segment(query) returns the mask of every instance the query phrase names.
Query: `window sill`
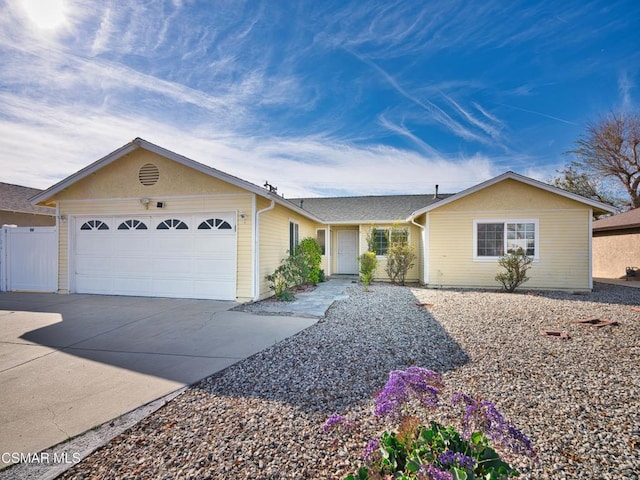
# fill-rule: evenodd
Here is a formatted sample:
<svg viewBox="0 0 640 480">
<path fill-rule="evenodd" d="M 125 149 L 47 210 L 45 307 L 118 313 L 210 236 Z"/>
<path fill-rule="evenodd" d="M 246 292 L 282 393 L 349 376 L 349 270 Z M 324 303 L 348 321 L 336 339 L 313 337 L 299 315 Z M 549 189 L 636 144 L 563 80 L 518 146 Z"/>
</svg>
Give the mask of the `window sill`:
<svg viewBox="0 0 640 480">
<path fill-rule="evenodd" d="M 502 257 L 497 256 L 495 257 L 475 257 L 473 258 L 473 262 L 482 263 L 497 263 L 500 259 Z M 539 261 L 539 257 L 533 257 L 533 263 L 538 263 Z"/>
</svg>

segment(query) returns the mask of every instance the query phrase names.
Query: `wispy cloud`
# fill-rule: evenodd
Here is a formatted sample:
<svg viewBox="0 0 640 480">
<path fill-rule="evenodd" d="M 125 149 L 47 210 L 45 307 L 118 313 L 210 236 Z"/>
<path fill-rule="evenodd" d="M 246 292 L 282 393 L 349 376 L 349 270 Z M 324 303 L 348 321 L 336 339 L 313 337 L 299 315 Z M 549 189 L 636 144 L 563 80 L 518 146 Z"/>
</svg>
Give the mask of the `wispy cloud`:
<svg viewBox="0 0 640 480">
<path fill-rule="evenodd" d="M 0 2 L 0 129 L 0 155 L 12 165 L 5 170 L 28 185 L 47 186 L 126 142 L 137 135 L 198 160 L 260 184 L 266 175 L 287 194 L 421 192 L 437 183 L 453 192 L 508 169 L 541 173 L 557 151 L 566 149 L 559 131 L 573 133 L 585 114 L 563 99 L 576 80 L 586 82 L 596 73 L 612 86 L 614 101 L 631 107 L 637 74 L 631 66 L 640 54 L 621 51 L 598 55 L 601 40 L 630 29 L 632 15 L 619 15 L 626 2 L 576 1 L 561 4 L 546 0 L 527 6 L 495 0 L 435 2 L 319 2 L 302 0 L 286 7 L 277 2 L 217 2 L 215 8 L 205 2 L 165 1 L 69 0 L 57 35 L 43 35 L 16 2 Z M 619 72 L 616 85 L 606 72 Z M 54 150 L 55 160 L 39 166 Z M 536 150 L 555 143 L 554 152 Z M 619 48 L 635 51 L 628 41 Z"/>
<path fill-rule="evenodd" d="M 564 119 L 548 114 L 512 105 L 502 103 L 501 105 L 505 107 L 517 110 L 535 115 L 571 125 L 578 125 L 578 123 Z"/>
<path fill-rule="evenodd" d="M 414 134 L 403 124 L 397 124 L 387 119 L 383 113 L 378 116 L 381 125 L 385 128 L 391 131 L 409 139 L 421 149 L 426 154 L 433 158 L 440 158 L 441 156 L 437 150 Z"/>
<path fill-rule="evenodd" d="M 619 74 L 618 79 L 618 88 L 620 100 L 620 109 L 623 111 L 630 111 L 634 107 L 634 103 L 632 97 L 632 91 L 635 85 L 632 81 L 629 76 L 628 71 L 624 70 Z"/>
</svg>

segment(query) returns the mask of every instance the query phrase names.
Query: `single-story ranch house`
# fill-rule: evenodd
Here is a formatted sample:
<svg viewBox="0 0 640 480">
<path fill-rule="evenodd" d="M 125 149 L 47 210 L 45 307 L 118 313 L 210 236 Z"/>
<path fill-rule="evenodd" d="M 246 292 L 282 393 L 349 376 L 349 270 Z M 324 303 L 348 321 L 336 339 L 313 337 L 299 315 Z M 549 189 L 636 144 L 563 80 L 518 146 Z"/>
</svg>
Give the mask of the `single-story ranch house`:
<svg viewBox="0 0 640 480">
<path fill-rule="evenodd" d="M 138 138 L 32 198 L 33 204 L 55 207 L 58 223 L 58 292 L 221 299 L 243 302 L 266 298 L 272 294 L 264 277 L 274 271 L 293 246 L 304 237 L 316 237 L 323 248 L 323 268 L 328 275 L 359 273 L 357 257 L 367 249 L 366 238 L 371 229 L 388 229 L 397 224 L 406 229 L 408 241 L 419 256 L 407 279 L 436 287 L 466 287 L 497 288 L 498 257 L 507 249 L 523 247 L 534 259 L 527 288 L 584 291 L 592 289 L 591 219 L 594 213 L 611 212 L 610 207 L 511 172 L 506 173 L 454 195 L 405 195 L 334 198 L 286 199 L 267 188 L 263 188 L 167 150 Z M 378 235 L 378 254 L 384 253 L 386 247 L 383 235 Z M 384 279 L 384 256 L 380 257 L 377 278 Z"/>
</svg>

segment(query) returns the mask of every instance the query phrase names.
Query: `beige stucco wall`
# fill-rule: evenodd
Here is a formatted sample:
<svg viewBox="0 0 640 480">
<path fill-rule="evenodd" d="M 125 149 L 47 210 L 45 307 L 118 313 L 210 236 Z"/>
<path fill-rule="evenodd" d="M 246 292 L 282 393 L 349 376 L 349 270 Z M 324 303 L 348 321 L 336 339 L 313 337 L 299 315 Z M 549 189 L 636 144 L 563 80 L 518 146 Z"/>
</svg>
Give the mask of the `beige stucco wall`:
<svg viewBox="0 0 640 480">
<path fill-rule="evenodd" d="M 631 267 L 640 268 L 640 231 L 634 231 L 631 233 L 624 233 L 620 234 L 612 233 L 594 233 L 593 240 L 593 276 L 601 278 L 624 278 L 626 275 L 626 268 Z"/>
<path fill-rule="evenodd" d="M 116 161 L 59 193 L 54 199 L 58 202 L 60 215 L 66 219 L 59 224 L 59 291 L 66 294 L 70 289 L 69 261 L 70 253 L 70 231 L 77 215 L 139 215 L 165 213 L 220 212 L 237 212 L 237 300 L 241 302 L 251 300 L 253 291 L 252 211 L 254 194 L 145 150 L 139 149 Z M 138 170 L 146 163 L 154 163 L 160 170 L 159 182 L 152 186 L 143 186 L 138 179 Z M 152 199 L 147 210 L 139 201 L 144 197 Z M 165 202 L 162 209 L 155 208 L 157 200 Z M 246 215 L 240 219 L 240 211 Z"/>
<path fill-rule="evenodd" d="M 521 288 L 534 289 L 562 289 L 580 291 L 590 289 L 590 227 L 591 209 L 582 203 L 509 179 L 428 212 L 426 220 L 428 227 L 428 284 L 432 286 L 500 288 L 494 278 L 497 273 L 504 270 L 495 261 L 475 260 L 473 238 L 474 220 L 505 220 L 534 219 L 538 221 L 539 234 L 538 259 L 533 264 L 528 274 L 531 279 Z"/>
<path fill-rule="evenodd" d="M 19 227 L 44 226 L 55 226 L 56 220 L 54 215 L 43 215 L 6 211 L 0 211 L 0 225 L 15 225 Z"/>
</svg>

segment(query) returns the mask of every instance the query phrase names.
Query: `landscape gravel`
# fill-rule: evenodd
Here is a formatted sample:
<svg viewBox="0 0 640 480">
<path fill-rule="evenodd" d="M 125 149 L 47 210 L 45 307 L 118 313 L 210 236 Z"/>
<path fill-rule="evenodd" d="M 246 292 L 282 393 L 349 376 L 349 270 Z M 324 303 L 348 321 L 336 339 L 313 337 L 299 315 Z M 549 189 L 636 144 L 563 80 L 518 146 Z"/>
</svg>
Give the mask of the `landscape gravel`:
<svg viewBox="0 0 640 480">
<path fill-rule="evenodd" d="M 546 292 L 508 294 L 499 292 L 425 289 L 376 284 L 366 293 L 359 284 L 348 288 L 349 299 L 336 302 L 321 321 L 306 330 L 212 376 L 189 389 L 66 472 L 61 478 L 70 479 L 340 479 L 355 469 L 366 440 L 379 434 L 386 425 L 371 416 L 372 395 L 384 386 L 390 370 L 416 365 L 442 372 L 447 386 L 446 394 L 462 391 L 493 401 L 503 414 L 532 440 L 538 454 L 537 462 L 506 455 L 506 459 L 523 472 L 522 479 L 638 479 L 640 470 L 640 311 L 631 308 L 640 304 L 640 289 L 600 284 L 589 294 Z M 335 411 L 358 421 L 353 431 L 339 442 L 322 431 L 323 422 Z M 599 328 L 574 324 L 573 320 L 595 317 L 617 321 L 617 325 Z M 454 423 L 460 411 L 445 408 L 433 419 Z M 567 332 L 569 339 L 541 336 L 542 328 Z M 259 303 L 245 308 L 259 310 Z"/>
</svg>

